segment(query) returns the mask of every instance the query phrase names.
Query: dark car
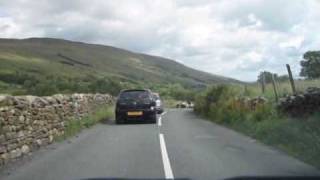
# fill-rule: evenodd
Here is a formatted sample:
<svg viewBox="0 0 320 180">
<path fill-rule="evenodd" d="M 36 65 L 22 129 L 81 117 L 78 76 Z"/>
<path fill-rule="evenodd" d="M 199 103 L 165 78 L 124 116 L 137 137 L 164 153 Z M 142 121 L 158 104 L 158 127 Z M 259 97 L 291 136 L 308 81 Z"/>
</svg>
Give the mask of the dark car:
<svg viewBox="0 0 320 180">
<path fill-rule="evenodd" d="M 156 112 L 156 107 L 155 109 L 156 104 L 155 100 L 151 91 L 149 90 L 131 89 L 133 90 L 125 90 L 121 91 L 118 97 L 116 105 L 115 113 L 116 123 L 119 124 L 128 122 L 133 121 L 143 121 L 152 123 L 156 123 L 157 119 Z"/>
</svg>

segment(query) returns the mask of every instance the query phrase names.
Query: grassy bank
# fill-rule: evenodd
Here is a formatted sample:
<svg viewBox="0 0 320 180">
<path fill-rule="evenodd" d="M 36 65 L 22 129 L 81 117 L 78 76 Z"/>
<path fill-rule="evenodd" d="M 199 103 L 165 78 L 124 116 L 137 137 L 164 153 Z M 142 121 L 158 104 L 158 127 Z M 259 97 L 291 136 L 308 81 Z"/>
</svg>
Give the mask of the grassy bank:
<svg viewBox="0 0 320 180">
<path fill-rule="evenodd" d="M 252 109 L 240 104 L 238 98 L 242 93 L 238 87 L 226 86 L 218 86 L 216 87 L 212 87 L 197 97 L 195 104 L 195 111 L 199 114 L 214 122 L 236 130 L 254 138 L 266 144 L 271 145 L 301 160 L 320 168 L 320 112 L 308 117 L 291 118 L 281 114 L 277 111 L 273 102 L 269 102 L 258 106 L 254 109 Z"/>
<path fill-rule="evenodd" d="M 295 157 L 315 166 L 316 167 L 320 168 L 320 114 L 316 114 L 311 117 L 304 119 L 295 119 L 283 117 L 279 117 L 275 119 L 269 118 L 267 117 L 261 121 L 256 122 L 246 118 L 244 120 L 231 123 L 223 124 L 225 125 L 254 138 L 264 143 L 269 145 L 274 146 L 290 155 Z"/>
<path fill-rule="evenodd" d="M 100 108 L 96 111 L 85 117 L 80 120 L 74 119 L 72 119 L 67 122 L 64 135 L 57 137 L 56 136 L 56 140 L 62 140 L 75 135 L 81 131 L 83 129 L 88 128 L 102 121 L 106 121 L 114 118 L 114 106 L 109 106 L 111 105 L 107 106 L 104 106 Z"/>
</svg>

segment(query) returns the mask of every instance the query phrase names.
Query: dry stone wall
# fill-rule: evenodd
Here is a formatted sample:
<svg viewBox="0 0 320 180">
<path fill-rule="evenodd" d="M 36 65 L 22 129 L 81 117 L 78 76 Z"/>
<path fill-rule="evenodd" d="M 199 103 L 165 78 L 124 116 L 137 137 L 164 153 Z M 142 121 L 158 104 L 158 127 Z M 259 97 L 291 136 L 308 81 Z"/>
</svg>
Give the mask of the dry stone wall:
<svg viewBox="0 0 320 180">
<path fill-rule="evenodd" d="M 47 97 L 25 96 L 0 96 L 0 166 L 2 166 L 8 162 L 28 154 L 37 149 L 53 142 L 54 137 L 59 136 L 64 134 L 65 126 L 66 122 L 71 119 L 76 119 L 81 120 L 81 118 L 96 110 L 99 107 L 112 104 L 113 100 L 112 96 L 105 94 L 78 94 L 66 95 L 59 94 Z"/>
<path fill-rule="evenodd" d="M 283 112 L 293 116 L 300 116 L 317 112 L 320 112 L 320 88 L 314 87 L 309 87 L 305 92 L 293 95 L 289 95 L 285 97 L 280 99 L 278 107 Z"/>
</svg>

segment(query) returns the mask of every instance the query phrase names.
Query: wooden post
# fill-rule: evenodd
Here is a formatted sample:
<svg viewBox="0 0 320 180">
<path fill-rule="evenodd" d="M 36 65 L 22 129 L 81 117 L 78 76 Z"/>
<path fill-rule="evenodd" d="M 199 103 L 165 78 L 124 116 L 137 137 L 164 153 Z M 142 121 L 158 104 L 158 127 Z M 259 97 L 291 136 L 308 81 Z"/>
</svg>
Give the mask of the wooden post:
<svg viewBox="0 0 320 180">
<path fill-rule="evenodd" d="M 247 84 L 245 84 L 244 87 L 244 94 L 243 92 L 244 96 L 248 96 L 249 95 L 248 92 Z"/>
<path fill-rule="evenodd" d="M 263 71 L 262 76 L 261 82 L 262 92 L 264 95 L 265 91 L 265 71 Z"/>
<path fill-rule="evenodd" d="M 276 80 L 276 85 L 279 97 L 280 95 L 281 97 L 281 93 L 283 93 L 282 90 L 281 82 L 277 79 Z"/>
<path fill-rule="evenodd" d="M 275 80 L 275 74 L 272 74 L 272 83 L 274 91 L 275 97 L 276 102 L 278 102 L 279 98 L 278 100 L 278 94 Z"/>
<path fill-rule="evenodd" d="M 294 94 L 296 94 L 296 90 L 294 80 L 292 74 L 291 69 L 289 64 L 286 64 L 287 69 L 290 81 L 293 93 Z"/>
</svg>

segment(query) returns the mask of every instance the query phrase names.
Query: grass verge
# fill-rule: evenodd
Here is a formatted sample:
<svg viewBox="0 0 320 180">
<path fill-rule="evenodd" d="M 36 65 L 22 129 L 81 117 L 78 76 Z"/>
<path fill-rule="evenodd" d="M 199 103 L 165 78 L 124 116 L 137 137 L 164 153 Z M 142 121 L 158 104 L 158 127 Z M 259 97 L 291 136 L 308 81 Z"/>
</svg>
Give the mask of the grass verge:
<svg viewBox="0 0 320 180">
<path fill-rule="evenodd" d="M 94 112 L 85 117 L 84 116 L 81 120 L 75 119 L 70 119 L 70 120 L 66 122 L 65 128 L 65 132 L 63 135 L 56 137 L 55 138 L 56 141 L 60 141 L 72 136 L 73 136 L 80 132 L 82 129 L 89 128 L 97 123 L 105 120 L 109 120 L 113 118 L 114 118 L 114 106 L 110 105 L 106 106 L 104 106 L 100 108 Z"/>
<path fill-rule="evenodd" d="M 316 113 L 308 117 L 302 118 L 291 118 L 279 113 L 271 102 L 262 105 L 253 110 L 247 108 L 242 105 L 238 104 L 235 98 L 239 95 L 234 92 L 232 88 L 220 86 L 216 87 L 213 87 L 206 92 L 196 97 L 195 112 L 218 124 L 220 124 L 245 134 L 264 143 L 275 147 L 297 158 L 318 168 L 320 168 L 320 113 Z"/>
<path fill-rule="evenodd" d="M 223 125 L 231 128 L 243 133 L 256 139 L 264 143 L 275 147 L 297 158 L 318 168 L 320 168 L 320 112 L 306 119 L 295 119 L 283 117 L 279 117 L 275 119 L 267 118 L 261 121 L 253 121 L 247 118 L 242 121 L 238 121 L 231 123 L 224 123 Z"/>
</svg>

